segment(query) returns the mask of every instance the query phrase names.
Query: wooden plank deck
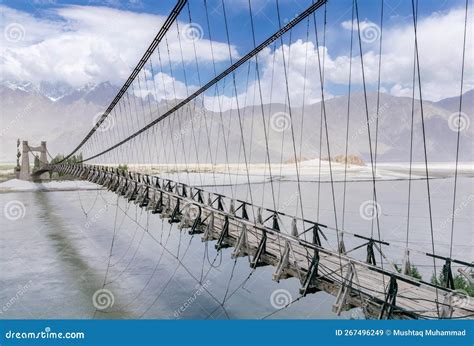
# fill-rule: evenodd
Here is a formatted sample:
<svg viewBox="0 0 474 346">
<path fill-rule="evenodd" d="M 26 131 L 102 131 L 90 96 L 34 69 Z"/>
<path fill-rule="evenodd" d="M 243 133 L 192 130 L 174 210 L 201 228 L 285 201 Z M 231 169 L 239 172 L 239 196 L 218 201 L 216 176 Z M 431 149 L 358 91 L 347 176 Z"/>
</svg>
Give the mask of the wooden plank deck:
<svg viewBox="0 0 474 346">
<path fill-rule="evenodd" d="M 266 244 L 264 252 L 260 259 L 261 264 L 282 267 L 284 271 L 274 274 L 275 279 L 293 276 L 304 282 L 308 274 L 315 252 L 319 255 L 318 275 L 311 285 L 312 291 L 324 291 L 337 297 L 343 287 L 349 285 L 348 274 L 350 267 L 354 274 L 350 283 L 349 291 L 341 308 L 363 307 L 367 318 L 378 318 L 385 299 L 391 276 L 395 278 L 398 285 L 396 300 L 391 318 L 409 319 L 418 318 L 429 318 L 438 319 L 442 310 L 450 306 L 452 310 L 451 318 L 470 318 L 474 310 L 474 300 L 451 290 L 437 287 L 391 271 L 377 267 L 323 248 L 268 226 L 271 220 L 265 222 L 261 210 L 252 209 L 249 215 L 258 214 L 257 220 L 240 216 L 228 205 L 218 203 L 224 199 L 217 194 L 205 193 L 183 185 L 180 191 L 178 184 L 171 182 L 158 179 L 158 185 L 143 177 L 130 175 L 118 175 L 112 171 L 101 171 L 93 166 L 87 168 L 73 167 L 64 165 L 58 169 L 102 185 L 127 197 L 134 195 L 134 203 L 141 203 L 147 198 L 147 210 L 153 210 L 161 196 L 163 207 L 160 216 L 170 218 L 176 209 L 181 212 L 174 215 L 180 223 L 180 228 L 191 228 L 194 220 L 186 217 L 186 208 L 197 209 L 201 211 L 199 226 L 195 231 L 203 232 L 203 241 L 215 241 L 222 240 L 221 246 L 238 248 L 233 253 L 238 256 L 238 251 L 253 258 L 257 252 L 262 239 L 266 234 Z M 286 246 L 289 250 L 287 264 L 282 266 L 281 262 Z M 240 215 L 244 208 L 256 208 L 247 203 L 241 203 L 239 209 Z M 305 221 L 299 220 L 299 234 L 303 231 Z M 450 305 L 445 304 L 448 296 L 452 296 Z M 245 231 L 245 241 L 238 242 Z M 298 223 L 295 217 L 295 229 Z M 222 237 L 224 230 L 226 234 Z"/>
</svg>

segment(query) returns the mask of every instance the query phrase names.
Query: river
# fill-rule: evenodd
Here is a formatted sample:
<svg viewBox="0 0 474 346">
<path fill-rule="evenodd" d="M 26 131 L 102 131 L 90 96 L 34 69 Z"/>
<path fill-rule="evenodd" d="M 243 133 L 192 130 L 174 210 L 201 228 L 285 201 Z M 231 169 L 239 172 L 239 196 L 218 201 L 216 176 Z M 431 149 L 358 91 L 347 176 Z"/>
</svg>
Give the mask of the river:
<svg viewBox="0 0 474 346">
<path fill-rule="evenodd" d="M 280 311 L 276 310 L 298 297 L 299 281 L 293 278 L 277 283 L 271 280 L 274 268 L 270 266 L 259 268 L 251 275 L 247 256 L 234 261 L 230 256 L 232 249 L 225 249 L 217 255 L 213 243 L 202 243 L 199 235 L 192 236 L 154 215 L 148 213 L 110 192 L 102 190 L 77 190 L 73 191 L 44 191 L 10 192 L 0 194 L 3 215 L 0 236 L 0 269 L 1 275 L 0 298 L 0 318 L 30 318 L 41 319 L 64 318 L 109 318 L 210 319 L 283 318 L 339 318 L 330 310 L 335 298 L 323 292 L 306 296 Z M 407 180 L 377 182 L 378 202 L 380 206 L 380 237 L 391 244 L 383 249 L 388 258 L 400 264 L 403 258 L 407 224 Z M 429 280 L 433 270 L 432 259 L 418 252 L 431 252 L 432 246 L 425 180 L 412 181 L 411 219 L 409 237 L 412 262 L 417 265 L 425 280 Z M 453 257 L 469 262 L 473 261 L 473 177 L 459 177 L 453 248 Z M 449 255 L 451 224 L 453 178 L 430 180 L 435 252 L 441 255 Z M 367 218 L 361 217 L 361 205 L 372 198 L 370 181 L 347 184 L 346 196 L 345 230 L 378 239 L 378 227 Z M 280 195 L 278 208 L 294 214 L 299 200 L 294 180 L 274 182 L 274 193 Z M 316 220 L 318 182 L 301 180 L 304 217 Z M 335 225 L 331 184 L 321 183 L 319 222 Z M 251 184 L 252 198 L 272 207 L 273 201 L 270 184 Z M 217 188 L 221 192 L 238 197 L 248 196 L 248 186 L 243 184 L 232 188 L 228 186 Z M 342 216 L 342 183 L 334 183 L 339 224 Z M 348 249 L 361 244 L 361 240 L 346 233 L 345 240 Z M 342 314 L 341 318 L 362 318 L 360 311 L 356 309 Z M 17 203 L 19 214 L 6 215 L 6 209 Z M 325 230 L 330 246 L 335 242 L 335 231 Z M 359 259 L 365 259 L 365 248 L 352 253 Z M 444 263 L 437 261 L 438 271 Z"/>
</svg>

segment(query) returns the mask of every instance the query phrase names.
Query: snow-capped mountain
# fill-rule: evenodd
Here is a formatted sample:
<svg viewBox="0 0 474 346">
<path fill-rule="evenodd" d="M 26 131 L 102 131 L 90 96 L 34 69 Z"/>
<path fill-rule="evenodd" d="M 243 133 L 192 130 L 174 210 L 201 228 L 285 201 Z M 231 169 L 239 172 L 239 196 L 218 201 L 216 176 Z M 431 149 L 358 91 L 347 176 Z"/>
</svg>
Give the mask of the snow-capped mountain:
<svg viewBox="0 0 474 346">
<path fill-rule="evenodd" d="M 113 86 L 110 82 L 105 82 L 98 84 L 88 84 L 81 88 L 73 90 L 70 92 L 65 94 L 57 100 L 64 104 L 69 104 L 77 101 L 81 99 L 89 103 L 101 105 L 105 105 L 109 103 L 114 98 L 118 91 L 118 87 Z"/>
<path fill-rule="evenodd" d="M 40 92 L 39 88 L 32 83 L 30 82 L 21 82 L 5 81 L 0 84 L 0 87 L 7 88 L 11 90 L 18 90 L 27 93 L 32 93 L 30 92 L 38 93 Z"/>
<path fill-rule="evenodd" d="M 47 140 L 50 154 L 67 153 L 81 140 L 94 124 L 94 117 L 105 109 L 116 95 L 119 88 L 107 82 L 96 85 L 90 84 L 78 89 L 59 84 L 43 83 L 38 86 L 28 83 L 2 82 L 0 86 L 0 100 L 1 106 L 0 161 L 11 162 L 15 161 L 16 139 L 28 140 L 32 145 L 37 145 L 42 140 Z M 379 116 L 379 130 L 377 154 L 378 161 L 409 161 L 409 152 L 412 99 L 405 97 L 398 97 L 388 94 L 381 94 Z M 424 101 L 424 113 L 428 155 L 430 161 L 453 161 L 457 134 L 454 127 L 456 110 L 459 106 L 459 98 L 451 98 L 435 102 Z M 304 109 L 293 107 L 293 128 L 296 136 L 303 136 L 301 156 L 307 158 L 319 157 L 319 130 L 321 107 L 320 102 L 310 105 L 306 105 Z M 363 158 L 367 163 L 369 159 L 365 105 L 362 93 L 354 93 L 351 98 L 350 131 L 349 135 L 350 147 L 349 153 Z M 348 96 L 339 96 L 326 101 L 326 107 L 332 156 L 344 154 Z M 252 156 L 255 161 L 265 161 L 265 152 L 261 107 L 248 106 L 240 110 L 244 120 L 243 129 L 245 134 L 253 132 Z M 466 92 L 463 98 L 463 113 L 465 127 L 461 133 L 460 161 L 473 161 L 474 127 L 472 100 L 473 90 Z M 280 161 L 283 150 L 284 160 L 291 158 L 293 152 L 289 134 L 274 131 L 269 136 L 269 145 L 276 162 Z M 228 146 L 240 148 L 240 134 L 235 111 L 224 111 L 222 117 L 224 126 L 228 127 Z M 414 126 L 414 161 L 423 161 L 420 107 L 415 101 Z M 376 94 L 369 94 L 368 100 L 371 129 L 375 131 Z M 264 113 L 267 118 L 272 114 L 287 111 L 282 104 L 264 105 Z M 213 119 L 221 118 L 215 113 L 206 110 L 207 115 Z M 327 149 L 323 138 L 322 158 L 327 156 Z M 235 156 L 228 159 L 238 162 L 239 150 L 235 150 Z M 219 139 L 215 130 L 211 142 L 216 144 Z M 175 128 L 171 130 L 179 133 L 180 129 Z M 225 157 L 217 157 L 219 161 Z M 252 115 L 254 120 L 250 121 Z"/>
<path fill-rule="evenodd" d="M 0 89 L 5 88 L 14 91 L 20 91 L 25 93 L 34 94 L 47 98 L 53 102 L 60 102 L 66 105 L 82 99 L 88 102 L 101 105 L 111 101 L 118 91 L 118 87 L 114 86 L 109 82 L 105 82 L 98 84 L 89 83 L 82 87 L 78 88 L 74 88 L 65 83 L 55 83 L 43 81 L 38 86 L 30 82 L 21 82 L 5 81 L 0 84 Z"/>
<path fill-rule="evenodd" d="M 91 128 L 94 116 L 105 109 L 119 89 L 109 83 L 102 83 L 98 85 L 91 85 L 78 89 L 74 89 L 65 85 L 46 83 L 42 83 L 38 86 L 31 83 L 21 83 L 8 81 L 0 83 L 0 101 L 1 107 L 0 122 L 1 126 L 0 139 L 0 162 L 15 162 L 16 142 L 18 138 L 29 141 L 32 145 L 36 145 L 43 140 L 47 140 L 50 154 L 67 152 L 72 145 L 71 138 L 80 138 Z"/>
<path fill-rule="evenodd" d="M 47 97 L 52 101 L 56 101 L 69 94 L 73 92 L 74 92 L 74 88 L 69 85 L 65 83 L 53 83 L 45 81 L 44 81 L 40 83 L 39 89 L 38 91 L 43 95 Z"/>
</svg>

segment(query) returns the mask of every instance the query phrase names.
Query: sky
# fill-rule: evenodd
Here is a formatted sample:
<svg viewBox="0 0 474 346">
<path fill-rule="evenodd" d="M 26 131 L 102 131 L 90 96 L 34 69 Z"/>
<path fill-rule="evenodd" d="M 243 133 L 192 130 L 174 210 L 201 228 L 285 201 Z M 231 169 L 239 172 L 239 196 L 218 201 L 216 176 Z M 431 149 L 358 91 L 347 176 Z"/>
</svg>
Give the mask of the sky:
<svg viewBox="0 0 474 346">
<path fill-rule="evenodd" d="M 12 1 L 0 1 L 1 18 L 0 57 L 1 81 L 28 82 L 38 85 L 43 82 L 65 85 L 76 88 L 108 81 L 118 86 L 122 85 L 156 34 L 176 2 L 169 0 L 152 1 L 142 0 L 112 0 L 66 1 L 44 0 Z M 317 48 L 313 17 L 301 23 L 258 56 L 264 97 L 284 98 L 286 77 L 291 83 L 290 95 L 296 102 L 317 102 L 322 98 L 317 56 L 324 57 L 324 84 L 327 97 L 347 94 L 350 64 L 353 90 L 361 90 L 362 84 L 359 43 L 357 37 L 357 22 L 354 23 L 352 62 L 350 49 L 353 6 L 352 0 L 329 0 L 326 7 L 317 10 L 316 19 L 319 48 Z M 152 57 L 153 70 L 148 64 L 143 76 L 157 83 L 157 98 L 165 97 L 174 85 L 173 96 L 184 97 L 221 71 L 253 48 L 252 30 L 249 12 L 248 0 L 226 0 L 224 9 L 220 0 L 207 0 L 207 13 L 211 21 L 208 29 L 204 1 L 192 0 L 182 12 L 166 36 L 167 42 L 159 45 L 160 54 Z M 362 52 L 366 82 L 369 91 L 376 90 L 378 79 L 378 64 L 381 59 L 381 91 L 398 96 L 410 96 L 412 92 L 414 45 L 412 6 L 411 0 L 384 0 L 384 14 L 381 26 L 381 0 L 358 0 Z M 459 95 L 465 11 L 465 0 L 420 0 L 418 7 L 418 33 L 421 76 L 424 99 L 436 101 L 448 97 Z M 299 0 L 280 0 L 278 13 L 274 0 L 251 0 L 256 44 L 262 41 L 310 5 L 311 1 Z M 471 3 L 468 12 L 468 29 L 464 86 L 465 91 L 474 87 L 472 7 Z M 241 101 L 256 88 L 255 79 L 248 82 L 245 77 L 256 67 L 248 65 L 248 72 L 245 65 L 237 71 L 238 94 Z M 222 97 L 230 108 L 232 95 L 231 91 L 225 91 Z M 158 69 L 159 57 L 163 57 L 164 67 Z M 288 78 L 285 75 L 284 60 L 287 65 Z M 382 42 L 382 56 L 378 54 Z M 137 85 L 135 92 L 141 93 Z M 227 40 L 226 21 L 229 35 Z"/>
</svg>

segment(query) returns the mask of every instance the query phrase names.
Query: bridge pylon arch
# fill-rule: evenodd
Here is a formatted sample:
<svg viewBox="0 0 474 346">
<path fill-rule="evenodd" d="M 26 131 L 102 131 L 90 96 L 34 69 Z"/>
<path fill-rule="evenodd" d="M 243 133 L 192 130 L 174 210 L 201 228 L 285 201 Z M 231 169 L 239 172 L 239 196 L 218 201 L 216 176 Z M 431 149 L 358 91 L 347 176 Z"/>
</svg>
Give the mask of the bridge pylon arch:
<svg viewBox="0 0 474 346">
<path fill-rule="evenodd" d="M 40 146 L 34 147 L 29 145 L 27 141 L 22 141 L 22 155 L 19 179 L 24 180 L 30 181 L 34 179 L 49 179 L 49 174 L 43 169 L 48 165 L 46 141 L 41 141 Z M 30 162 L 29 153 L 39 152 L 39 166 L 38 171 L 44 171 L 40 174 L 31 173 L 30 168 Z"/>
</svg>

